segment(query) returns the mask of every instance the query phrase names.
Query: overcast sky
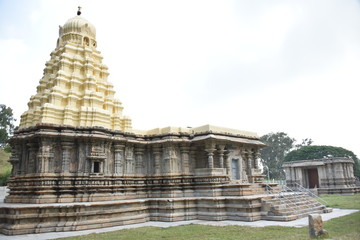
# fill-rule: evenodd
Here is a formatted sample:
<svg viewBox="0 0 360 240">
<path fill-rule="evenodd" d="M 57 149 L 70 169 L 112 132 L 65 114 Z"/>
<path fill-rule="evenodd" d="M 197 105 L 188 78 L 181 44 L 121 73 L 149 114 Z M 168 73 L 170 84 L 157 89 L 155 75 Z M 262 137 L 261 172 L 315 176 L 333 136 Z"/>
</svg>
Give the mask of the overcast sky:
<svg viewBox="0 0 360 240">
<path fill-rule="evenodd" d="M 183 1 L 96 1 L 54 0 L 50 1 L 26 0 L 0 0 L 0 103 L 12 107 L 18 120 L 26 109 L 30 96 L 36 94 L 36 87 L 42 76 L 45 62 L 50 59 L 49 54 L 55 49 L 59 27 L 76 14 L 78 4 L 82 6 L 82 16 L 94 24 L 97 30 L 98 47 L 104 58 L 103 63 L 109 66 L 109 80 L 114 84 L 117 98 L 123 102 L 125 114 L 132 118 L 134 128 L 143 130 L 169 126 L 194 127 L 208 124 L 256 132 L 261 136 L 267 133 L 282 131 L 299 141 L 304 138 L 312 138 L 315 145 L 330 145 L 343 147 L 360 156 L 360 98 L 360 1 L 350 0 L 244 1 Z"/>
</svg>

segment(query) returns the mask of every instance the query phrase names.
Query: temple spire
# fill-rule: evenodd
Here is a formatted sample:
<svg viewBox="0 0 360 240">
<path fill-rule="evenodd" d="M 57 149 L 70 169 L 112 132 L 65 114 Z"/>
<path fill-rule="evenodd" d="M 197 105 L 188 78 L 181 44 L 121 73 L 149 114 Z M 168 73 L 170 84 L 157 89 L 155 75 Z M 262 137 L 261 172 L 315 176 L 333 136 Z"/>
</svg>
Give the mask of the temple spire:
<svg viewBox="0 0 360 240">
<path fill-rule="evenodd" d="M 78 6 L 78 8 L 77 15 L 80 16 L 81 14 L 81 6 Z"/>
</svg>

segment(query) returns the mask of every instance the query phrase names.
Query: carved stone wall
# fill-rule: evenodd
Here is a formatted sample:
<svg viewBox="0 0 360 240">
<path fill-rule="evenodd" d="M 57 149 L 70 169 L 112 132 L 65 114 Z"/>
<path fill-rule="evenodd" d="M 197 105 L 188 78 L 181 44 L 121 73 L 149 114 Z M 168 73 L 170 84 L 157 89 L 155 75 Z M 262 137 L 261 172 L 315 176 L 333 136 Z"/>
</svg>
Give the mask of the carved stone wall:
<svg viewBox="0 0 360 240">
<path fill-rule="evenodd" d="M 298 184 L 308 188 L 317 188 L 319 193 L 353 193 L 357 191 L 353 169 L 354 165 L 354 161 L 350 158 L 331 157 L 333 158 L 327 158 L 311 160 L 307 160 L 288 162 L 283 164 L 286 175 L 286 182 L 290 187 L 294 187 Z"/>
<path fill-rule="evenodd" d="M 232 174 L 240 175 L 242 179 L 236 179 L 237 182 L 254 182 L 253 169 L 257 167 L 253 155 L 262 145 L 258 140 L 228 135 L 211 133 L 212 138 L 204 139 L 209 133 L 192 134 L 184 133 L 159 134 L 148 136 L 109 130 L 103 128 L 67 127 L 48 125 L 40 125 L 31 128 L 19 130 L 11 140 L 13 155 L 10 161 L 14 169 L 9 182 L 10 195 L 6 198 L 6 202 L 39 203 L 58 202 L 94 201 L 135 198 L 149 195 L 161 197 L 177 196 L 179 197 L 196 193 L 194 189 L 204 185 L 214 186 L 230 183 L 233 179 Z M 237 168 L 233 170 L 229 159 L 236 158 L 242 161 Z M 153 192 L 155 185 L 159 190 Z"/>
</svg>

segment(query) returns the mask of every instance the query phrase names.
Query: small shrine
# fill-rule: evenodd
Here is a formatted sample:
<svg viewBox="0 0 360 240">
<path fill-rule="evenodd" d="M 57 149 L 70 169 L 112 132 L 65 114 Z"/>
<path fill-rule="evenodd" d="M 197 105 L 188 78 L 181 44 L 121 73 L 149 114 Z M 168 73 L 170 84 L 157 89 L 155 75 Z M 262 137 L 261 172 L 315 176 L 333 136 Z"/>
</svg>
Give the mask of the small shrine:
<svg viewBox="0 0 360 240">
<path fill-rule="evenodd" d="M 354 170 L 354 160 L 346 157 L 338 157 L 328 156 L 321 159 L 292 161 L 282 164 L 286 174 L 286 182 L 289 187 L 296 188 L 298 184 L 304 187 L 312 189 L 317 189 L 318 194 L 352 194 L 358 191 L 355 183 Z"/>
</svg>

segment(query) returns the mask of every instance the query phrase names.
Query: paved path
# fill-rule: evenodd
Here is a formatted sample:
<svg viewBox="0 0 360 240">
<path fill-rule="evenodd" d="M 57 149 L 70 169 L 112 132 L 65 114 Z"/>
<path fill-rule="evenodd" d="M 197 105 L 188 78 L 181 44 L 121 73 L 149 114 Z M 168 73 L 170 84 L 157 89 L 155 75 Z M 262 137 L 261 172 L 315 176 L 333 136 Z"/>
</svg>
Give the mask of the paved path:
<svg viewBox="0 0 360 240">
<path fill-rule="evenodd" d="M 75 236 L 91 234 L 92 233 L 98 233 L 107 232 L 125 229 L 143 227 L 147 226 L 160 227 L 166 228 L 167 227 L 184 225 L 191 224 L 199 224 L 217 226 L 235 225 L 256 227 L 275 226 L 300 227 L 308 226 L 308 218 L 306 217 L 301 219 L 286 222 L 268 221 L 264 221 L 264 220 L 252 222 L 232 221 L 212 221 L 194 220 L 190 221 L 168 222 L 150 222 L 114 227 L 80 231 L 60 232 L 49 233 L 35 234 L 19 235 L 15 236 L 8 236 L 0 234 L 0 240 L 32 240 L 34 239 L 39 240 L 52 239 Z M 343 216 L 359 211 L 360 210 L 344 209 L 333 209 L 333 212 L 324 214 L 321 214 L 324 222 L 330 219 Z"/>
</svg>

